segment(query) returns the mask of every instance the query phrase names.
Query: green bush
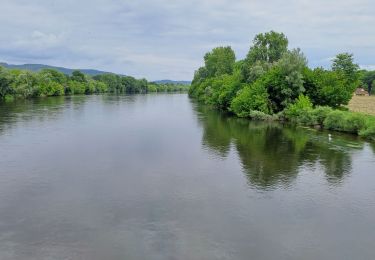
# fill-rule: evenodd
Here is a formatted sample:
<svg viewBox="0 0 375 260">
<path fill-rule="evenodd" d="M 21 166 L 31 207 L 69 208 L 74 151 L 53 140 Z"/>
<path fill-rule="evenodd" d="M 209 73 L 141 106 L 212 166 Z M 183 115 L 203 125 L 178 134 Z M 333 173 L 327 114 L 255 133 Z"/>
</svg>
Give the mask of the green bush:
<svg viewBox="0 0 375 260">
<path fill-rule="evenodd" d="M 155 85 L 151 84 L 149 84 L 148 87 L 148 92 L 157 92 L 157 87 Z"/>
<path fill-rule="evenodd" d="M 284 115 L 289 121 L 304 125 L 308 125 L 310 126 L 319 124 L 318 121 L 318 117 L 317 113 L 313 108 L 313 106 L 309 98 L 303 95 L 300 95 L 295 103 L 288 106 L 284 111 Z"/>
<path fill-rule="evenodd" d="M 336 110 L 335 110 L 330 113 L 327 116 L 323 123 L 325 128 L 331 130 L 342 131 L 344 132 L 355 133 L 357 134 L 366 127 L 367 121 L 366 115 L 364 114 L 355 113 Z"/>
<path fill-rule="evenodd" d="M 68 94 L 85 94 L 86 90 L 86 84 L 82 82 L 74 81 L 69 81 L 68 84 Z"/>
<path fill-rule="evenodd" d="M 34 94 L 36 96 L 45 96 L 43 97 L 52 96 L 57 96 L 64 95 L 64 87 L 60 84 L 56 82 L 44 82 L 39 85 L 39 87 L 36 87 Z"/>
<path fill-rule="evenodd" d="M 294 104 L 290 104 L 284 111 L 285 111 L 285 115 L 289 120 L 293 120 L 297 118 L 308 111 L 312 110 L 313 106 L 309 98 L 301 94 L 298 98 Z"/>
<path fill-rule="evenodd" d="M 253 111 L 259 111 L 268 114 L 270 111 L 268 105 L 268 95 L 266 90 L 261 81 L 257 81 L 251 85 L 246 84 L 244 88 L 240 90 L 236 97 L 231 102 L 230 110 L 240 117 L 249 117 L 252 110 Z"/>
<path fill-rule="evenodd" d="M 359 133 L 360 136 L 371 140 L 375 141 L 375 124 L 371 124 L 373 125 L 368 126 L 364 129 L 362 129 Z"/>
<path fill-rule="evenodd" d="M 272 121 L 276 119 L 274 115 L 270 115 L 265 113 L 261 111 L 259 111 L 253 110 L 249 112 L 248 117 L 252 119 L 252 120 L 267 121 Z"/>
<path fill-rule="evenodd" d="M 312 113 L 315 118 L 315 119 L 317 123 L 318 124 L 322 126 L 324 121 L 330 112 L 331 113 L 333 111 L 332 108 L 325 106 L 317 106 L 316 108 L 312 110 Z"/>
<path fill-rule="evenodd" d="M 235 96 L 242 85 L 240 81 L 240 75 L 236 73 L 237 74 L 231 75 L 227 75 L 227 74 L 217 77 L 213 79 L 209 88 L 206 88 L 206 103 L 214 106 L 224 110 L 228 109 L 232 100 Z"/>
<path fill-rule="evenodd" d="M 104 93 L 108 91 L 108 85 L 103 82 L 97 81 L 95 80 L 93 81 L 95 85 L 95 92 L 98 93 Z"/>
<path fill-rule="evenodd" d="M 321 68 L 317 68 L 313 70 L 307 68 L 303 71 L 304 75 L 304 87 L 306 91 L 306 95 L 310 97 L 314 105 L 330 106 L 331 107 L 338 108 L 342 105 L 346 105 L 351 100 L 352 96 L 354 90 L 353 85 L 347 83 L 341 76 L 339 72 L 325 70 Z"/>
</svg>

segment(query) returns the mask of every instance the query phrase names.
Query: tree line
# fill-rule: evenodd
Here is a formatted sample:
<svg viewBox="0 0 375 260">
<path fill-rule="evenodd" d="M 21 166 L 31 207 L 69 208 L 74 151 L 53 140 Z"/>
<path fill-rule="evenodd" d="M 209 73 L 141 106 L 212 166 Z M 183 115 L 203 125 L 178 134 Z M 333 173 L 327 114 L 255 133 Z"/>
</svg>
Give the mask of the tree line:
<svg viewBox="0 0 375 260">
<path fill-rule="evenodd" d="M 33 72 L 25 70 L 13 69 L 7 69 L 0 66 L 0 100 L 8 99 L 55 96 L 84 94 L 107 93 L 114 93 L 118 94 L 127 93 L 169 92 L 178 91 L 184 91 L 188 89 L 188 86 L 177 84 L 158 84 L 149 82 L 145 79 L 136 79 L 130 76 L 122 76 L 114 74 L 103 74 L 92 77 L 84 74 L 78 70 L 74 71 L 70 76 L 53 69 L 44 69 L 38 72 Z"/>
<path fill-rule="evenodd" d="M 196 70 L 189 92 L 190 96 L 220 109 L 229 111 L 240 117 L 267 120 L 288 120 L 307 125 L 319 125 L 320 127 L 375 137 L 375 118 L 356 113 L 342 111 L 351 99 L 356 88 L 363 85 L 371 92 L 375 82 L 375 71 L 368 71 L 360 70 L 359 66 L 354 63 L 353 55 L 349 53 L 341 53 L 334 58 L 330 69 L 325 69 L 321 67 L 312 69 L 308 67 L 306 58 L 299 48 L 295 49 L 288 49 L 288 38 L 282 33 L 271 31 L 256 35 L 245 59 L 237 61 L 233 49 L 229 46 L 215 48 L 204 55 L 204 66 Z"/>
</svg>

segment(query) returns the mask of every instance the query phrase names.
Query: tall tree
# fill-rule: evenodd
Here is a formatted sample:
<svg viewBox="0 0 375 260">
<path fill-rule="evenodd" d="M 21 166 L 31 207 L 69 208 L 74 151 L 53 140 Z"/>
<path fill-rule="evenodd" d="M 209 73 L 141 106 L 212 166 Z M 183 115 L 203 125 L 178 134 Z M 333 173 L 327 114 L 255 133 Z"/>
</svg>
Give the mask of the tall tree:
<svg viewBox="0 0 375 260">
<path fill-rule="evenodd" d="M 219 47 L 215 48 L 210 52 L 206 53 L 204 57 L 205 65 L 209 77 L 214 77 L 226 74 L 232 74 L 235 63 L 235 54 L 231 47 L 227 46 L 229 47 Z"/>
<path fill-rule="evenodd" d="M 359 65 L 354 63 L 354 61 L 353 54 L 347 53 L 341 53 L 336 56 L 333 61 L 332 68 L 333 71 L 340 74 L 346 82 L 345 83 L 349 85 L 352 85 L 353 91 L 358 86 L 359 82 Z"/>
<path fill-rule="evenodd" d="M 264 77 L 262 77 L 263 84 L 266 86 L 270 101 L 274 112 L 278 112 L 282 110 L 297 99 L 299 95 L 305 91 L 303 83 L 304 85 L 303 71 L 307 65 L 307 60 L 303 53 L 298 49 L 293 49 L 295 50 L 285 52 L 281 58 Z"/>
<path fill-rule="evenodd" d="M 243 78 L 245 82 L 251 83 L 255 81 L 271 69 L 272 65 L 279 60 L 288 49 L 288 40 L 286 36 L 282 33 L 278 33 L 273 31 L 269 31 L 271 32 L 257 34 L 253 41 L 253 46 L 251 46 L 246 58 L 243 64 L 242 68 L 242 72 Z"/>
<path fill-rule="evenodd" d="M 272 63 L 279 60 L 282 56 L 287 50 L 288 46 L 288 40 L 286 36 L 282 33 L 278 33 L 274 31 L 269 31 L 271 32 L 257 34 L 253 41 L 253 45 L 250 49 L 248 54 L 246 58 L 250 63 L 254 63 L 258 61 L 269 63 Z"/>
</svg>

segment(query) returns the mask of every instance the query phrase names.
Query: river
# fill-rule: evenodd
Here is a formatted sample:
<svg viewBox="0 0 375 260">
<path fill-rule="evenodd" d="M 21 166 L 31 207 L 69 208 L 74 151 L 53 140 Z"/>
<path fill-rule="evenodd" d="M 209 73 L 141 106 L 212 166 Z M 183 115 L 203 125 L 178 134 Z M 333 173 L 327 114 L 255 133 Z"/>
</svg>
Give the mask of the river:
<svg viewBox="0 0 375 260">
<path fill-rule="evenodd" d="M 138 260 L 285 259 L 341 259 L 375 259 L 375 145 L 353 136 L 325 132 L 273 123 L 259 123 L 228 116 L 193 102 L 186 94 L 148 94 L 150 95 L 53 97 L 0 104 L 0 260 L 116 260 L 133 259 Z"/>
</svg>

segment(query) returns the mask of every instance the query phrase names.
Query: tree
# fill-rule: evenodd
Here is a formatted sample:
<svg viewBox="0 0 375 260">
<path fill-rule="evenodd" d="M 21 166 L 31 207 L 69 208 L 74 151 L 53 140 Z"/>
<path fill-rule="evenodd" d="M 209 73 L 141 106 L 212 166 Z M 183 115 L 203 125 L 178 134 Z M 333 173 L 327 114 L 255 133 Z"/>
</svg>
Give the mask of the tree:
<svg viewBox="0 0 375 260">
<path fill-rule="evenodd" d="M 250 49 L 244 62 L 242 70 L 242 73 L 245 81 L 249 83 L 253 82 L 262 75 L 269 70 L 274 62 L 277 62 L 288 49 L 288 40 L 284 34 L 271 31 L 270 32 L 257 34 L 253 41 L 253 45 Z"/>
<path fill-rule="evenodd" d="M 303 70 L 307 65 L 307 61 L 304 55 L 299 49 L 294 49 L 296 50 L 289 51 L 283 54 L 282 58 L 276 63 L 268 73 L 266 73 L 262 79 L 266 87 L 272 105 L 272 109 L 274 112 L 278 112 L 286 108 L 289 104 L 294 102 L 298 97 L 301 94 L 305 91 L 303 84 L 304 84 L 303 75 Z"/>
<path fill-rule="evenodd" d="M 22 71 L 21 73 L 17 73 L 17 75 L 15 75 L 11 85 L 12 89 L 12 93 L 17 96 L 20 97 L 26 98 L 31 97 L 35 95 L 35 91 L 38 81 L 36 74 L 35 74 L 29 71 Z"/>
<path fill-rule="evenodd" d="M 206 68 L 207 67 L 200 67 L 199 69 L 195 71 L 193 81 L 192 80 L 192 85 L 196 85 L 199 84 L 203 81 L 208 77 L 208 72 Z"/>
<path fill-rule="evenodd" d="M 306 95 L 310 98 L 314 105 L 320 105 L 324 106 L 337 107 L 348 104 L 352 96 L 353 91 L 351 86 L 337 73 L 333 71 L 324 70 L 323 68 L 317 68 L 313 70 L 307 69 L 304 70 L 304 81 L 305 79 L 304 87 L 306 90 Z"/>
<path fill-rule="evenodd" d="M 78 70 L 76 70 L 72 72 L 71 80 L 84 83 L 87 82 L 85 74 L 84 74 L 80 71 Z"/>
<path fill-rule="evenodd" d="M 250 84 L 245 84 L 245 86 L 239 91 L 237 96 L 233 99 L 230 106 L 230 110 L 240 117 L 249 117 L 252 111 L 259 111 L 265 113 L 269 113 L 268 98 L 268 94 L 266 89 L 263 83 L 259 80 L 253 84 L 249 85 Z"/>
<path fill-rule="evenodd" d="M 122 83 L 121 77 L 117 75 L 111 73 L 107 73 L 105 74 L 97 75 L 93 77 L 96 80 L 98 80 L 105 83 L 108 87 L 108 91 L 112 93 L 116 93 L 120 92 Z"/>
<path fill-rule="evenodd" d="M 48 77 L 49 79 L 54 81 L 58 83 L 63 85 L 67 83 L 67 76 L 64 74 L 56 70 L 52 69 L 42 69 L 38 74 L 38 76 L 43 77 Z"/>
<path fill-rule="evenodd" d="M 287 50 L 288 46 L 288 40 L 283 33 L 278 33 L 273 31 L 269 31 L 271 32 L 257 34 L 253 41 L 253 45 L 250 49 L 248 54 L 246 58 L 249 62 L 253 63 L 257 61 L 261 61 L 271 63 L 278 61 Z"/>
<path fill-rule="evenodd" d="M 346 53 L 342 53 L 337 55 L 333 61 L 332 67 L 332 71 L 336 72 L 342 75 L 348 85 L 355 85 L 353 88 L 353 92 L 358 83 L 359 77 L 359 68 L 358 64 L 355 64 L 354 61 L 353 54 Z"/>
<path fill-rule="evenodd" d="M 206 53 L 204 57 L 205 65 L 205 67 L 207 71 L 208 77 L 214 77 L 219 76 L 225 74 L 232 74 L 235 63 L 235 54 L 231 47 L 227 46 L 229 47 L 219 47 L 215 48 L 210 52 Z"/>
<path fill-rule="evenodd" d="M 12 78 L 8 71 L 4 68 L 0 66 L 0 99 L 6 98 L 5 97 L 6 95 L 11 93 L 11 89 L 10 85 L 12 81 Z"/>
</svg>

